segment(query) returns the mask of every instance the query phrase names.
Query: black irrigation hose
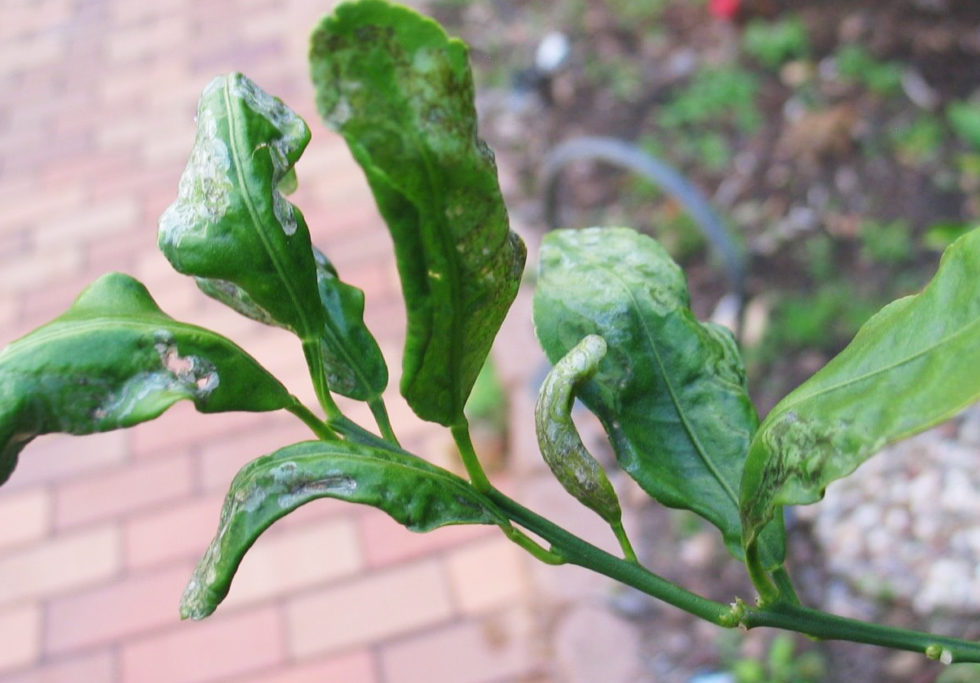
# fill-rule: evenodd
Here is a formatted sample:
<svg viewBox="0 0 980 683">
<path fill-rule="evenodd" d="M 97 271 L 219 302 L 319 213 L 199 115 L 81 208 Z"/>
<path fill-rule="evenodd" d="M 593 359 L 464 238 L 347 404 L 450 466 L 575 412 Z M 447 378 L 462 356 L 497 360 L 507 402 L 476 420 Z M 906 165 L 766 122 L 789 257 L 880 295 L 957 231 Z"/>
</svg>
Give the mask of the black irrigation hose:
<svg viewBox="0 0 980 683">
<path fill-rule="evenodd" d="M 646 153 L 633 144 L 614 138 L 585 136 L 568 140 L 553 148 L 547 155 L 542 169 L 545 219 L 550 230 L 559 227 L 558 208 L 558 189 L 562 170 L 570 163 L 581 160 L 600 161 L 613 166 L 640 174 L 671 196 L 685 208 L 722 262 L 738 304 L 738 329 L 741 325 L 746 265 L 745 255 L 732 238 L 720 217 L 700 191 L 674 168 Z"/>
</svg>

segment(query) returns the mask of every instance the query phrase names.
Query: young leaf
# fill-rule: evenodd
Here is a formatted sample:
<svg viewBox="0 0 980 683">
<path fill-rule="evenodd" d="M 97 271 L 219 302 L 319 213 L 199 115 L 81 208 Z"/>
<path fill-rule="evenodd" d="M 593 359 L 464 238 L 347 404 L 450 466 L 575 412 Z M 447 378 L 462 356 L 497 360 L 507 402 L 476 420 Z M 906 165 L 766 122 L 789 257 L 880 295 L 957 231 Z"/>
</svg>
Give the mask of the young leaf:
<svg viewBox="0 0 980 683">
<path fill-rule="evenodd" d="M 848 474 L 885 445 L 935 425 L 980 398 L 980 300 L 980 230 L 974 230 L 957 240 L 945 251 L 936 276 L 920 294 L 896 300 L 879 311 L 858 332 L 850 344 L 826 366 L 784 398 L 768 415 L 752 442 L 741 485 L 741 507 L 748 544 L 780 505 L 813 503 L 821 498 L 827 484 Z"/>
<path fill-rule="evenodd" d="M 419 417 L 447 425 L 462 423 L 464 403 L 518 288 L 525 257 L 525 246 L 509 228 L 491 151 L 477 136 L 472 81 L 464 43 L 447 37 L 439 25 L 411 10 L 376 0 L 339 5 L 334 15 L 326 17 L 312 35 L 310 62 L 319 111 L 329 126 L 341 132 L 366 175 L 377 203 L 393 237 L 408 317 L 401 391 Z"/>
<path fill-rule="evenodd" d="M 316 267 L 309 232 L 301 212 L 281 194 L 296 184 L 292 168 L 308 142 L 311 133 L 302 119 L 243 75 L 234 74 L 214 79 L 203 91 L 198 108 L 198 131 L 191 157 L 180 180 L 177 199 L 161 216 L 158 243 L 177 271 L 194 276 L 201 290 L 250 318 L 289 329 L 300 337 L 318 399 L 328 412 L 336 408 L 328 392 L 331 374 L 321 353 L 327 348 L 321 341 L 327 322 L 318 291 Z"/>
<path fill-rule="evenodd" d="M 309 128 L 296 114 L 240 73 L 216 78 L 202 91 L 197 114 L 197 134 L 191 157 L 180 180 L 177 199 L 161 216 L 158 242 L 161 249 L 176 270 L 196 277 L 202 290 L 250 318 L 292 330 L 305 340 L 318 338 L 323 326 L 323 313 L 317 293 L 315 265 L 309 233 L 302 214 L 279 192 L 278 184 L 289 179 L 289 173 L 310 139 Z"/>
<path fill-rule="evenodd" d="M 594 229 L 550 232 L 542 243 L 540 273 L 534 300 L 534 318 L 537 335 L 549 358 L 555 363 L 586 335 L 595 334 L 604 338 L 609 349 L 592 380 L 583 385 L 578 397 L 601 419 L 622 467 L 651 495 L 665 505 L 692 510 L 718 527 L 730 552 L 742 558 L 737 489 L 749 441 L 757 426 L 757 417 L 746 392 L 743 364 L 730 332 L 714 325 L 699 323 L 690 310 L 686 283 L 679 268 L 656 242 L 627 228 Z M 782 560 L 784 536 L 781 524 L 774 524 L 767 538 L 766 563 L 777 566 Z"/>
<path fill-rule="evenodd" d="M 619 523 L 622 515 L 618 498 L 602 467 L 585 447 L 571 418 L 571 412 L 577 387 L 594 374 L 607 349 L 604 339 L 596 335 L 589 335 L 583 339 L 558 361 L 546 377 L 539 392 L 535 410 L 536 432 L 541 453 L 552 472 L 567 491 L 584 505 L 594 511 L 609 524 Z"/>
<path fill-rule="evenodd" d="M 417 457 L 394 451 L 374 449 L 345 442 L 306 442 L 292 445 L 252 461 L 240 470 L 233 481 L 224 503 L 216 536 L 195 570 L 181 601 L 181 617 L 200 619 L 212 613 L 228 592 L 233 577 L 244 555 L 261 533 L 274 522 L 307 502 L 328 497 L 378 507 L 411 530 L 422 532 L 453 524 L 508 524 L 506 520 L 491 503 L 460 478 Z"/>
<path fill-rule="evenodd" d="M 363 322 L 364 295 L 361 290 L 345 283 L 340 280 L 334 267 L 320 251 L 314 248 L 319 293 L 325 314 L 324 332 L 321 336 L 321 349 L 330 390 L 348 397 L 360 400 L 376 399 L 384 390 L 388 380 L 387 368 L 381 351 L 375 339 Z"/>
<path fill-rule="evenodd" d="M 179 399 L 192 400 L 200 412 L 241 411 L 267 411 L 287 407 L 294 401 L 284 387 L 239 347 L 214 332 L 175 321 L 160 310 L 143 285 L 125 274 L 109 273 L 89 286 L 66 313 L 7 346 L 0 354 L 0 484 L 13 471 L 19 451 L 37 435 L 53 432 L 87 434 L 131 426 L 157 417 Z"/>
</svg>

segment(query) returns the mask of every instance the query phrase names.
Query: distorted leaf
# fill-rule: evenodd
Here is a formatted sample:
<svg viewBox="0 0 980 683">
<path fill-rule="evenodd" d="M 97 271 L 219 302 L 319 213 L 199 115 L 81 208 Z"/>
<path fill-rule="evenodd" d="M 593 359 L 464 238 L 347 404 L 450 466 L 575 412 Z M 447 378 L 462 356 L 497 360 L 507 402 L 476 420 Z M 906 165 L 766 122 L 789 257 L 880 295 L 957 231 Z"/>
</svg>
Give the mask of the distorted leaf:
<svg viewBox="0 0 980 683">
<path fill-rule="evenodd" d="M 159 309 L 143 285 L 125 274 L 109 273 L 88 287 L 65 314 L 14 342 L 0 352 L 0 484 L 14 468 L 20 450 L 37 435 L 54 432 L 87 434 L 127 427 L 155 418 L 180 399 L 191 400 L 200 412 L 243 411 L 268 411 L 287 407 L 294 401 L 285 388 L 242 349 L 214 332 L 176 321 Z"/>
<path fill-rule="evenodd" d="M 540 450 L 545 461 L 562 486 L 574 497 L 611 525 L 621 520 L 621 509 L 617 495 L 600 464 L 586 449 L 571 418 L 571 412 L 577 387 L 594 374 L 606 352 L 606 343 L 598 335 L 588 335 L 558 361 L 546 377 L 539 392 L 535 410 L 536 431 Z"/>
<path fill-rule="evenodd" d="M 318 108 L 327 124 L 342 134 L 366 175 L 379 208 L 393 237 L 408 318 L 401 391 L 418 416 L 447 425 L 461 423 L 465 401 L 518 288 L 525 255 L 523 243 L 509 228 L 492 153 L 477 136 L 472 83 L 465 44 L 447 36 L 438 24 L 408 9 L 377 0 L 344 4 L 322 21 L 313 34 L 310 61 Z"/>
<path fill-rule="evenodd" d="M 301 212 L 282 195 L 279 184 L 290 185 L 292 169 L 309 141 L 310 133 L 305 123 L 279 100 L 266 93 L 242 74 L 232 74 L 214 79 L 203 91 L 197 111 L 197 134 L 191 156 L 179 183 L 178 196 L 160 218 L 159 247 L 177 271 L 194 276 L 202 290 L 250 318 L 289 329 L 305 339 L 320 335 L 323 315 L 316 289 L 316 272 L 309 232 Z"/>
<path fill-rule="evenodd" d="M 506 520 L 491 503 L 462 479 L 415 456 L 341 442 L 305 442 L 292 445 L 252 461 L 240 470 L 233 481 L 222 508 L 218 530 L 213 541 L 195 570 L 181 601 L 181 617 L 200 619 L 210 615 L 226 595 L 242 558 L 261 533 L 274 522 L 307 502 L 321 498 L 334 498 L 377 507 L 411 530 L 421 532 L 452 524 L 507 524 Z"/>
<path fill-rule="evenodd" d="M 665 505 L 692 510 L 720 528 L 728 550 L 741 559 L 741 528 L 738 510 L 738 485 L 750 440 L 757 426 L 756 412 L 746 392 L 744 368 L 731 334 L 717 325 L 699 323 L 689 308 L 689 297 L 682 271 L 654 240 L 626 228 L 550 232 L 542 243 L 540 273 L 534 301 L 534 319 L 538 337 L 549 358 L 555 363 L 584 337 L 593 333 L 604 338 L 609 349 L 592 380 L 583 385 L 578 397 L 601 419 L 622 467 L 653 497 Z M 767 537 L 765 560 L 769 566 L 781 563 L 784 537 L 781 523 L 776 523 Z"/>
<path fill-rule="evenodd" d="M 377 342 L 363 322 L 364 296 L 363 291 L 340 280 L 335 269 L 326 257 L 314 247 L 317 269 L 317 279 L 320 298 L 325 313 L 324 330 L 320 338 L 328 385 L 331 391 L 360 400 L 368 400 L 378 397 L 385 389 L 388 379 L 387 367 Z"/>
<path fill-rule="evenodd" d="M 748 544 L 780 505 L 813 503 L 821 498 L 828 483 L 847 475 L 884 446 L 935 425 L 980 398 L 980 317 L 980 230 L 974 230 L 953 243 L 945 252 L 936 275 L 920 294 L 899 299 L 881 309 L 858 332 L 850 344 L 822 369 L 779 402 L 768 415 L 753 439 L 741 484 L 741 506 Z"/>
</svg>

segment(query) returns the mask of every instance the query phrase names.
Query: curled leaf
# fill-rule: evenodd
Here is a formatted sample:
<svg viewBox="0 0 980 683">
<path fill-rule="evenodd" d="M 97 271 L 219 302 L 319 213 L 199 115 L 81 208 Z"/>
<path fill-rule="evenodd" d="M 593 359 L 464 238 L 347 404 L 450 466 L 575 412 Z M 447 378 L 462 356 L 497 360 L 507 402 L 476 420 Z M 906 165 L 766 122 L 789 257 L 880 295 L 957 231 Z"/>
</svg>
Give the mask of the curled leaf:
<svg viewBox="0 0 980 683">
<path fill-rule="evenodd" d="M 738 509 L 738 487 L 749 442 L 757 426 L 757 417 L 746 390 L 744 366 L 731 334 L 718 326 L 700 323 L 691 311 L 686 284 L 681 270 L 654 240 L 627 228 L 595 228 L 554 231 L 545 236 L 541 249 L 540 272 L 534 299 L 534 318 L 537 335 L 549 358 L 556 363 L 585 336 L 596 333 L 609 347 L 593 378 L 584 384 L 577 395 L 601 419 L 620 464 L 647 493 L 665 505 L 692 510 L 719 528 L 729 552 L 742 559 L 741 527 Z M 777 521 L 767 536 L 765 559 L 768 567 L 781 563 L 785 533 Z"/>
<path fill-rule="evenodd" d="M 143 285 L 127 275 L 110 272 L 86 289 L 66 313 L 7 346 L 0 354 L 0 484 L 13 471 L 20 450 L 37 435 L 54 432 L 87 434 L 127 427 L 153 419 L 179 400 L 191 400 L 200 412 L 243 411 L 267 411 L 287 407 L 294 401 L 283 386 L 238 346 L 214 332 L 176 321 L 159 309 Z"/>
<path fill-rule="evenodd" d="M 811 503 L 821 499 L 827 484 L 850 473 L 887 444 L 929 428 L 980 399 L 980 321 L 980 228 L 959 238 L 944 252 L 937 274 L 920 294 L 901 298 L 887 305 L 862 326 L 850 344 L 824 367 L 774 406 L 752 441 L 741 485 L 741 509 L 746 531 L 746 544 L 753 543 L 759 529 L 775 514 L 778 506 Z"/>
<path fill-rule="evenodd" d="M 409 9 L 377 0 L 343 4 L 321 22 L 312 36 L 310 63 L 319 111 L 329 126 L 342 134 L 365 173 L 381 213 L 393 237 L 408 321 L 401 385 L 402 394 L 419 417 L 447 425 L 462 423 L 464 405 L 503 319 L 517 292 L 526 252 L 523 243 L 509 228 L 492 153 L 477 135 L 472 80 L 464 43 L 447 37 L 439 25 Z"/>
<path fill-rule="evenodd" d="M 191 156 L 180 180 L 177 197 L 160 218 L 158 245 L 177 271 L 194 276 L 203 291 L 252 319 L 292 330 L 302 338 L 316 338 L 321 332 L 323 315 L 316 292 L 316 271 L 308 228 L 301 213 L 281 193 L 295 183 L 293 168 L 309 141 L 310 130 L 298 115 L 240 73 L 215 78 L 203 91 L 197 111 L 197 134 Z"/>
<path fill-rule="evenodd" d="M 537 438 L 543 458 L 566 491 L 609 523 L 614 524 L 620 521 L 622 513 L 616 493 L 601 466 L 585 447 L 571 418 L 575 389 L 595 373 L 601 360 L 606 355 L 606 343 L 599 335 L 588 335 L 559 360 L 545 378 L 538 395 L 535 412 Z"/>
<path fill-rule="evenodd" d="M 508 524 L 490 501 L 459 477 L 409 454 L 357 445 L 346 442 L 305 442 L 292 445 L 252 461 L 240 470 L 233 481 L 224 503 L 216 536 L 196 568 L 181 601 L 181 617 L 199 619 L 211 614 L 228 593 L 233 577 L 244 555 L 261 533 L 274 522 L 307 502 L 322 498 L 334 498 L 377 507 L 411 530 L 421 532 L 452 524 Z"/>
</svg>

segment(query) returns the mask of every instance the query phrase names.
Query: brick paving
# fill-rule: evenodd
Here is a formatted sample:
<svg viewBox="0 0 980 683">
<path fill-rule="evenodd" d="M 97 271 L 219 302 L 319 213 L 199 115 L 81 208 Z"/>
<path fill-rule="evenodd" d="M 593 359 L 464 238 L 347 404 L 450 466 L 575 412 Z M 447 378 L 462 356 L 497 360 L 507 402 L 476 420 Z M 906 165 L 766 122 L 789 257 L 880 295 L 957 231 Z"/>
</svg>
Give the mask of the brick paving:
<svg viewBox="0 0 980 683">
<path fill-rule="evenodd" d="M 543 573 L 491 528 L 459 527 L 412 535 L 378 511 L 324 500 L 313 503 L 270 530 L 249 553 L 226 604 L 204 623 L 180 622 L 176 607 L 184 582 L 215 528 L 224 489 L 240 465 L 284 443 L 309 438 L 303 425 L 288 416 L 240 414 L 201 416 L 181 403 L 156 421 L 128 430 L 85 437 L 45 436 L 28 446 L 0 501 L 0 682 L 261 682 L 343 681 L 371 683 L 566 680 L 550 662 L 552 652 L 540 605 L 594 596 L 606 585 L 562 567 L 552 588 L 539 592 Z M 214 328 L 236 340 L 310 405 L 314 399 L 297 341 L 285 333 L 242 318 L 200 294 L 190 280 L 174 272 L 156 247 L 156 218 L 172 200 L 193 139 L 197 94 L 215 74 L 241 70 L 294 107 L 311 125 L 314 140 L 297 166 L 301 188 L 292 200 L 304 211 L 316 243 L 328 253 L 344 278 L 367 291 L 366 319 L 378 336 L 396 384 L 404 316 L 388 237 L 364 181 L 341 141 L 316 121 L 305 65 L 307 33 L 328 4 L 299 0 L 0 0 L 0 346 L 62 312 L 83 287 L 108 269 L 125 271 L 144 281 L 163 309 L 176 318 Z M 444 465 L 451 445 L 444 433 L 418 421 L 392 388 L 388 397 L 393 423 L 406 444 Z M 540 360 L 528 354 L 529 316 L 526 302 L 507 327 L 524 340 L 500 351 L 502 372 L 509 384 L 523 387 L 526 371 Z M 512 474 L 538 472 L 526 396 L 514 403 L 522 412 L 512 434 Z M 352 417 L 370 424 L 366 409 L 350 405 Z"/>
</svg>

